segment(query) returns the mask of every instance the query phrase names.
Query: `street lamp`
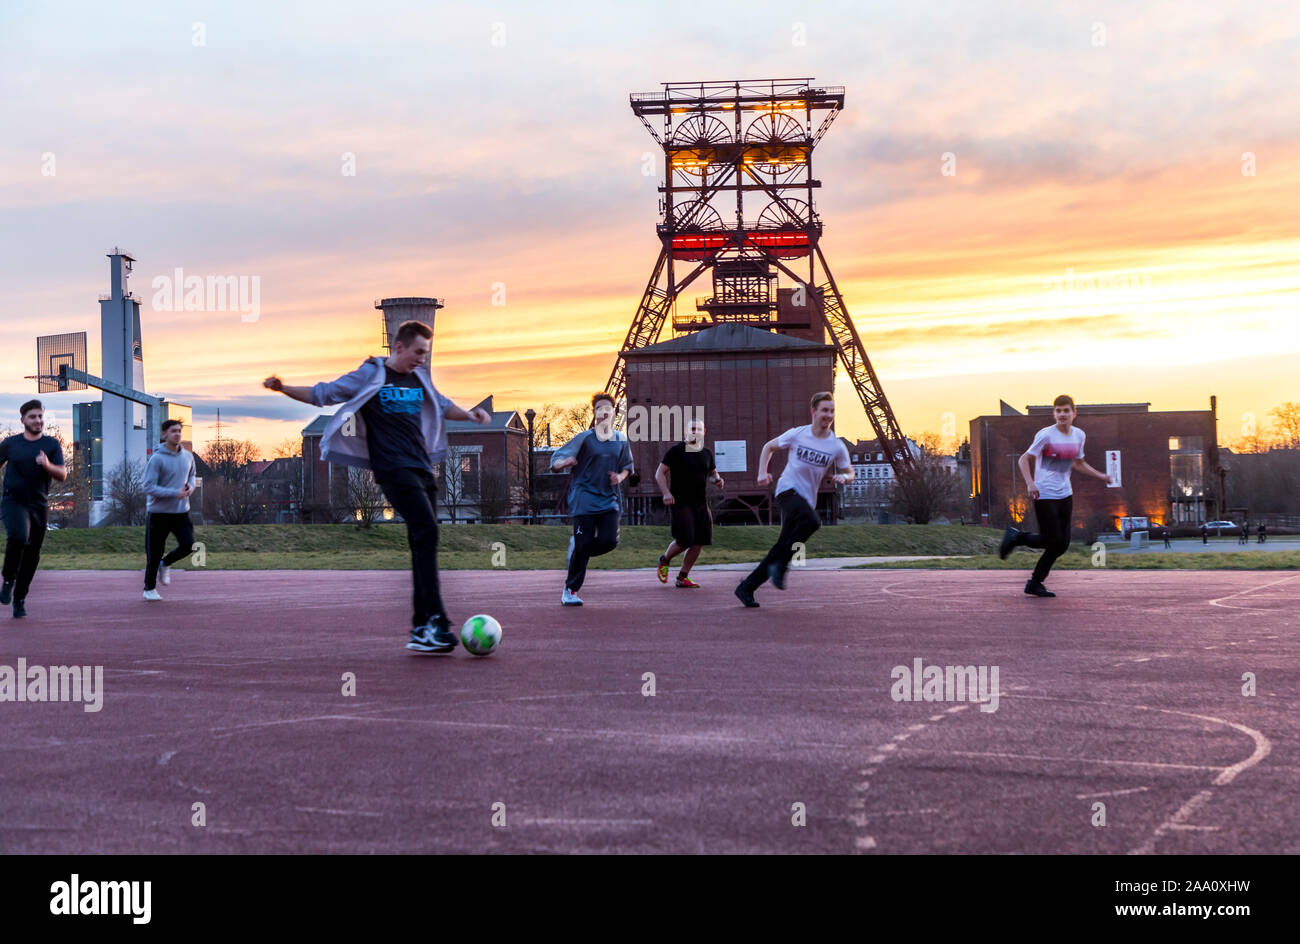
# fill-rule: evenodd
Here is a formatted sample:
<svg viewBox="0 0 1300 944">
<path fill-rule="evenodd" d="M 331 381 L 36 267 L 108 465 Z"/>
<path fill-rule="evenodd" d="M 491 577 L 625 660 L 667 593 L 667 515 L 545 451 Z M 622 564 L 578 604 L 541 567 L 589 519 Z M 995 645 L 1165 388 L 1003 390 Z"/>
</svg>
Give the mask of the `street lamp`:
<svg viewBox="0 0 1300 944">
<path fill-rule="evenodd" d="M 529 519 L 530 523 L 534 523 L 534 489 L 533 485 L 534 475 L 534 419 L 537 413 L 530 407 L 525 413 L 528 424 L 528 472 L 527 477 L 528 497 Z"/>
</svg>

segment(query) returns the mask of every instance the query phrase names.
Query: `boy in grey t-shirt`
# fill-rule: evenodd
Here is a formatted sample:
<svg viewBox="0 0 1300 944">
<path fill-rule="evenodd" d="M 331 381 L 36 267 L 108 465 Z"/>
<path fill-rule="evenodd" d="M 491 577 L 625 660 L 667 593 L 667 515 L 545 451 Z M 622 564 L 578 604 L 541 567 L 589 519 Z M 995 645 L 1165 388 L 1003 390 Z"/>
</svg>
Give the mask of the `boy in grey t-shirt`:
<svg viewBox="0 0 1300 944">
<path fill-rule="evenodd" d="M 777 589 L 784 589 L 786 572 L 793 553 L 793 545 L 806 540 L 821 526 L 815 510 L 818 488 L 828 469 L 835 468 L 833 479 L 837 484 L 850 483 L 854 477 L 849 455 L 843 443 L 833 434 L 834 404 L 831 392 L 820 392 L 813 396 L 811 402 L 812 417 L 809 425 L 791 429 L 765 444 L 759 462 L 757 484 L 763 488 L 772 482 L 766 468 L 775 449 L 788 449 L 787 464 L 777 484 L 776 499 L 782 510 L 782 529 L 776 543 L 760 563 L 735 589 L 735 594 L 746 607 L 759 607 L 752 594 L 769 578 Z"/>
</svg>

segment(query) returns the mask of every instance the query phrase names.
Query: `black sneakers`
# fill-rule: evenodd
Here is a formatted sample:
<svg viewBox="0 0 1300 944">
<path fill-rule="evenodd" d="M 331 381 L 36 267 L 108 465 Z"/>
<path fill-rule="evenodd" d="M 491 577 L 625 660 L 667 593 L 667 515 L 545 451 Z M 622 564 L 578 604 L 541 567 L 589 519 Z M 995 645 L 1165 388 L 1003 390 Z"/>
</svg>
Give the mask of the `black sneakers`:
<svg viewBox="0 0 1300 944">
<path fill-rule="evenodd" d="M 11 601 L 14 581 L 4 581 L 0 588 L 0 605 L 9 605 Z"/>
<path fill-rule="evenodd" d="M 734 592 L 737 598 L 748 608 L 756 608 L 761 605 L 754 599 L 753 591 L 743 582 L 736 587 Z"/>
<path fill-rule="evenodd" d="M 14 599 L 12 612 L 13 618 L 25 618 L 27 614 L 24 603 L 26 602 L 21 599 Z"/>
<path fill-rule="evenodd" d="M 452 652 L 457 644 L 456 636 L 445 617 L 441 620 L 433 619 L 418 627 L 413 628 L 406 648 L 413 651 L 439 654 Z"/>
<path fill-rule="evenodd" d="M 1036 581 L 1031 578 L 1026 584 L 1024 590 L 1024 594 L 1042 597 L 1056 597 L 1055 593 L 1047 589 L 1043 584 Z"/>
<path fill-rule="evenodd" d="M 1013 527 L 1007 527 L 1001 540 L 998 551 L 999 557 L 1004 560 L 1008 556 L 1012 549 L 1018 545 L 1022 532 Z"/>
</svg>

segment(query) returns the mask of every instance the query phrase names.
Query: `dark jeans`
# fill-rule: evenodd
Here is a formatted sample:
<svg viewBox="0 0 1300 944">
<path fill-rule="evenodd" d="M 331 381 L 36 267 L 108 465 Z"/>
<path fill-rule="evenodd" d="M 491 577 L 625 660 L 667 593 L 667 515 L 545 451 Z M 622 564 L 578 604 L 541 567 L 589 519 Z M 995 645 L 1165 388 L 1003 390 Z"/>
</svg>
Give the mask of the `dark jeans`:
<svg viewBox="0 0 1300 944">
<path fill-rule="evenodd" d="M 194 531 L 188 512 L 173 513 L 151 513 L 147 515 L 146 532 L 146 564 L 144 590 L 155 590 L 159 563 L 170 566 L 189 555 L 193 549 Z M 168 535 L 175 535 L 179 546 L 164 557 L 165 546 Z"/>
<path fill-rule="evenodd" d="M 46 506 L 30 506 L 13 501 L 0 503 L 0 514 L 7 537 L 4 556 L 2 577 L 5 582 L 15 581 L 13 596 L 15 600 L 25 600 L 38 565 L 41 548 L 46 534 L 47 510 Z"/>
<path fill-rule="evenodd" d="M 432 619 L 447 620 L 440 594 L 437 555 L 439 533 L 436 508 L 436 480 L 431 471 L 413 468 L 403 468 L 384 472 L 382 478 L 375 477 L 392 509 L 405 520 L 412 557 L 413 589 L 412 627 L 418 627 Z"/>
<path fill-rule="evenodd" d="M 806 541 L 821 525 L 815 511 L 802 496 L 792 489 L 788 489 L 775 496 L 782 513 L 782 529 L 775 544 L 759 564 L 741 583 L 752 591 L 759 587 L 769 578 L 768 565 L 775 563 L 783 567 L 788 565 L 794 554 L 793 544 Z"/>
<path fill-rule="evenodd" d="M 589 559 L 610 552 L 618 546 L 619 536 L 619 510 L 612 510 L 597 514 L 574 515 L 573 553 L 570 557 L 565 588 L 577 594 L 584 582 Z"/>
<path fill-rule="evenodd" d="M 1032 573 L 1032 580 L 1041 583 L 1046 579 L 1053 564 L 1069 547 L 1072 510 L 1072 496 L 1061 499 L 1035 499 L 1034 504 L 1039 532 L 1021 534 L 1018 544 L 1043 551 Z"/>
</svg>

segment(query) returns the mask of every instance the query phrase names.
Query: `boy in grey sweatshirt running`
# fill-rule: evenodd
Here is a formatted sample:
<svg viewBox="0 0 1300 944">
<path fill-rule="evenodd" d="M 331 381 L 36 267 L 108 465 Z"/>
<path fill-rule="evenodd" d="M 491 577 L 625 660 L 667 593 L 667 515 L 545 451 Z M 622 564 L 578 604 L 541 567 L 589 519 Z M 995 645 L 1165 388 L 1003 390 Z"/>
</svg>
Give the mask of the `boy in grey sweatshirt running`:
<svg viewBox="0 0 1300 944">
<path fill-rule="evenodd" d="M 143 598 L 148 601 L 162 600 L 155 587 L 159 578 L 164 585 L 170 584 L 169 568 L 193 551 L 193 527 L 189 515 L 189 497 L 195 490 L 195 468 L 192 454 L 180 445 L 184 427 L 179 420 L 169 419 L 162 423 L 163 442 L 149 457 L 144 476 L 144 488 L 147 498 L 146 547 L 146 566 Z M 168 535 L 176 535 L 178 547 L 164 557 L 163 553 Z"/>
</svg>

